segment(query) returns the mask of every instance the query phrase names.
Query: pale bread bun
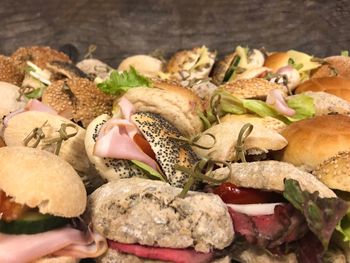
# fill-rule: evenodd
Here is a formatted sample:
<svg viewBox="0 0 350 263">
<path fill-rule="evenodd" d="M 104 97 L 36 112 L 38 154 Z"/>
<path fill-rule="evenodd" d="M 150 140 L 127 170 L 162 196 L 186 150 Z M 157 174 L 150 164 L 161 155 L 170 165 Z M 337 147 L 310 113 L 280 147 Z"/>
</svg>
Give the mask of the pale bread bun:
<svg viewBox="0 0 350 263">
<path fill-rule="evenodd" d="M 334 156 L 320 164 L 313 172 L 316 177 L 325 184 L 332 189 L 335 189 L 350 192 L 350 151 L 346 152 L 342 152 Z"/>
<path fill-rule="evenodd" d="M 332 56 L 324 59 L 325 63 L 314 71 L 312 73 L 311 78 L 329 77 L 334 76 L 349 78 L 350 78 L 350 57 L 344 56 Z"/>
<path fill-rule="evenodd" d="M 320 78 L 316 78 L 310 79 L 306 81 L 301 84 L 296 88 L 295 93 L 301 93 L 307 91 L 321 91 L 329 93 L 339 97 L 349 102 L 350 102 L 350 79 L 339 77 L 324 77 Z"/>
<path fill-rule="evenodd" d="M 327 198 L 330 197 L 336 197 L 335 193 L 311 174 L 303 171 L 288 163 L 275 161 L 258 161 L 260 162 L 238 163 L 231 163 L 231 169 L 232 173 L 229 182 L 241 187 L 259 189 L 263 190 L 280 192 L 284 191 L 284 179 L 293 179 L 299 182 L 301 189 L 311 193 L 318 191 L 321 197 Z M 220 168 L 214 171 L 214 177 L 221 178 L 227 175 L 229 171 L 228 167 Z"/>
<path fill-rule="evenodd" d="M 203 127 L 203 124 L 198 114 L 203 110 L 201 99 L 191 91 L 185 88 L 169 82 L 154 81 L 153 88 L 140 87 L 138 88 L 129 89 L 124 95 L 134 106 L 137 112 L 143 111 L 146 112 L 151 112 L 159 114 L 171 123 L 185 136 L 192 136 L 202 131 Z"/>
<path fill-rule="evenodd" d="M 233 122 L 224 122 L 211 127 L 205 131 L 197 142 L 197 144 L 208 147 L 213 146 L 212 148 L 208 149 L 202 149 L 197 147 L 193 147 L 196 153 L 200 156 L 206 157 L 218 161 L 234 161 L 238 159 L 235 148 L 240 131 L 246 122 L 238 121 Z M 286 139 L 280 134 L 261 125 L 255 124 L 251 133 L 245 140 L 244 149 L 248 151 L 248 155 L 250 150 L 259 150 L 253 152 L 261 152 L 265 153 L 271 150 L 279 150 L 287 145 Z M 216 143 L 213 145 L 213 138 L 205 134 L 210 134 L 214 135 L 216 139 Z"/>
<path fill-rule="evenodd" d="M 85 137 L 85 130 L 71 121 L 61 116 L 37 111 L 27 111 L 22 113 L 21 113 L 14 116 L 9 120 L 7 128 L 4 129 L 4 139 L 7 146 L 24 146 L 24 140 L 35 128 L 40 127 L 47 121 L 44 127 L 42 127 L 45 137 L 38 146 L 39 149 L 47 150 L 52 152 L 55 150 L 55 146 L 48 147 L 45 143 L 45 139 L 50 139 L 59 137 L 58 131 L 61 127 L 61 124 L 70 124 L 75 126 L 78 131 L 76 135 L 63 142 L 62 143 L 59 155 L 60 157 L 69 163 L 77 170 L 81 172 L 85 172 L 88 171 L 90 164 L 85 151 L 84 141 Z M 77 130 L 69 126 L 65 131 L 69 134 L 73 133 Z"/>
<path fill-rule="evenodd" d="M 32 208 L 38 207 L 40 212 L 44 214 L 46 213 L 63 217 L 76 217 L 80 215 L 84 212 L 86 205 L 87 194 L 83 183 L 79 176 L 72 167 L 67 162 L 53 154 L 48 152 L 33 148 L 21 147 L 2 147 L 0 150 L 0 188 L 13 198 L 15 202 L 26 205 Z"/>
<path fill-rule="evenodd" d="M 109 76 L 112 70 L 110 66 L 99 60 L 94 58 L 89 58 L 83 60 L 76 64 L 76 66 L 86 74 L 89 76 L 94 76 L 98 77 L 103 80 L 106 80 Z"/>
<path fill-rule="evenodd" d="M 288 61 L 290 57 L 287 53 L 288 52 L 275 52 L 267 57 L 265 61 L 264 66 L 269 68 L 274 72 L 275 72 L 280 68 L 288 65 Z"/>
<path fill-rule="evenodd" d="M 122 179 L 104 184 L 89 196 L 89 204 L 87 214 L 91 218 L 95 230 L 103 234 L 108 239 L 124 243 L 173 248 L 184 248 L 193 247 L 196 251 L 207 253 L 215 249 L 223 249 L 232 243 L 234 235 L 232 221 L 225 204 L 217 195 L 199 192 L 188 192 L 184 199 L 178 196 L 182 188 L 175 188 L 164 182 L 133 177 L 129 179 Z"/>
<path fill-rule="evenodd" d="M 304 166 L 309 170 L 313 170 L 321 163 L 342 151 L 346 151 L 350 150 L 350 117 L 343 115 L 324 115 L 296 122 L 288 126 L 282 133 L 288 142 L 288 146 L 282 151 L 280 158 L 283 161 L 291 163 L 297 166 Z"/>
<path fill-rule="evenodd" d="M 0 124 L 2 121 L 3 117 L 10 113 L 11 112 L 24 107 L 25 103 L 23 98 L 19 101 L 17 101 L 17 98 L 19 98 L 19 87 L 12 84 L 6 82 L 0 81 L 0 92 L 1 96 L 0 103 Z M 1 123 L 0 126 L 1 128 Z"/>
<path fill-rule="evenodd" d="M 283 122 L 275 118 L 269 117 L 270 116 L 264 117 L 260 117 L 255 115 L 249 114 L 235 115 L 237 114 L 227 114 L 219 120 L 223 123 L 226 122 L 237 122 L 237 121 L 246 123 L 250 123 L 254 125 L 261 125 L 268 129 L 273 130 L 279 133 L 285 128 L 288 126 Z"/>
<path fill-rule="evenodd" d="M 229 82 L 220 87 L 223 88 L 231 94 L 238 97 L 243 98 L 252 98 L 265 99 L 270 91 L 276 89 L 280 90 L 283 94 L 287 95 L 287 89 L 285 86 L 268 81 L 262 78 L 253 78 L 251 79 L 241 79 Z"/>
<path fill-rule="evenodd" d="M 131 66 L 135 68 L 139 73 L 149 76 L 157 76 L 158 72 L 162 72 L 164 66 L 162 61 L 158 59 L 148 55 L 135 55 L 126 58 L 120 63 L 118 67 L 118 71 L 125 71 L 129 70 Z"/>
<path fill-rule="evenodd" d="M 70 257 L 61 256 L 59 257 L 44 257 L 36 260 L 30 263 L 78 263 L 79 261 L 80 260 Z"/>
<path fill-rule="evenodd" d="M 306 91 L 304 94 L 312 98 L 314 103 L 315 109 L 315 116 L 319 116 L 333 114 L 337 114 L 350 115 L 350 102 L 329 93 L 323 92 Z M 286 99 L 288 100 L 294 97 L 295 95 L 291 96 L 288 96 Z"/>
<path fill-rule="evenodd" d="M 245 250 L 237 256 L 239 258 L 240 262 L 249 263 L 258 263 L 256 262 L 263 263 L 297 263 L 298 261 L 296 256 L 294 253 L 286 254 L 288 255 L 275 256 L 274 257 L 272 253 L 270 254 L 265 251 L 267 250 L 256 248 L 250 248 L 246 250 Z"/>
</svg>

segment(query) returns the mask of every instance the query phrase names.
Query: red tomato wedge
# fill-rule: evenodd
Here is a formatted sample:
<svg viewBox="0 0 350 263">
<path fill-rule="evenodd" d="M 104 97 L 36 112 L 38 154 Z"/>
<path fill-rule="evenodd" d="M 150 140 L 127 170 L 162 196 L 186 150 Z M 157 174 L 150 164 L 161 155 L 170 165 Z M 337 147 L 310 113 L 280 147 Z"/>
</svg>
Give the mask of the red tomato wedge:
<svg viewBox="0 0 350 263">
<path fill-rule="evenodd" d="M 108 240 L 108 244 L 110 248 L 126 253 L 135 255 L 136 256 L 144 258 L 157 260 L 168 261 L 176 263 L 205 263 L 210 262 L 213 256 L 213 253 L 203 253 L 197 252 L 193 249 L 181 249 L 163 248 L 147 246 L 135 244 L 128 244 L 116 242 Z"/>
<path fill-rule="evenodd" d="M 283 200 L 282 196 L 276 193 L 263 191 L 255 189 L 249 188 L 244 188 L 238 187 L 231 183 L 226 182 L 213 189 L 213 192 L 221 197 L 221 198 L 225 203 L 238 204 L 246 204 L 267 203 L 271 203 L 278 202 Z"/>
</svg>

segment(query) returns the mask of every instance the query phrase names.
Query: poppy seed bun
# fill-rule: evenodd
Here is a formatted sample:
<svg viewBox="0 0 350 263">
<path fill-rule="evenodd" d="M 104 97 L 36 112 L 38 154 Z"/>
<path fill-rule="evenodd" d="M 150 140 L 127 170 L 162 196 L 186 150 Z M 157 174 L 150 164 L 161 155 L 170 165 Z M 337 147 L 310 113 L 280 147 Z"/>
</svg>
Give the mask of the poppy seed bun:
<svg viewBox="0 0 350 263">
<path fill-rule="evenodd" d="M 332 189 L 335 189 L 350 192 L 350 151 L 346 152 L 342 152 L 334 156 L 320 164 L 313 172 L 316 177 L 325 184 Z"/>
<path fill-rule="evenodd" d="M 51 153 L 33 148 L 21 147 L 2 147 L 0 150 L 0 189 L 4 190 L 8 196 L 13 197 L 14 201 L 20 204 L 24 204 L 32 208 L 38 207 L 40 212 L 44 214 L 46 213 L 63 217 L 77 217 L 85 211 L 87 195 L 83 183 L 79 176 L 72 167 L 64 160 Z"/>
<path fill-rule="evenodd" d="M 280 157 L 282 161 L 288 162 L 293 164 L 296 166 L 303 166 L 309 170 L 313 170 L 320 164 L 331 157 L 336 155 L 340 152 L 350 150 L 350 117 L 343 115 L 326 115 L 322 116 L 319 116 L 309 119 L 296 122 L 288 126 L 281 134 L 287 139 L 288 143 L 287 147 L 282 152 Z"/>
<path fill-rule="evenodd" d="M 201 99 L 191 91 L 185 88 L 169 82 L 163 82 L 155 81 L 153 84 L 153 88 L 142 87 L 130 89 L 124 95 L 134 106 L 137 112 L 151 112 L 159 114 L 171 123 L 185 136 L 193 136 L 200 132 L 203 128 L 203 124 L 198 114 L 198 111 L 203 111 Z"/>
<path fill-rule="evenodd" d="M 231 244 L 234 236 L 232 221 L 225 205 L 218 195 L 190 191 L 184 199 L 177 196 L 182 189 L 173 187 L 164 182 L 139 178 L 122 179 L 105 184 L 92 193 L 89 198 L 88 214 L 91 218 L 94 228 L 108 239 L 123 243 L 173 248 L 184 248 L 193 247 L 196 251 L 206 253 L 214 249 L 222 249 Z"/>
<path fill-rule="evenodd" d="M 320 67 L 313 72 L 311 77 L 314 78 L 337 76 L 341 77 L 350 78 L 350 58 L 346 56 L 332 56 L 324 59 L 325 63 Z"/>
<path fill-rule="evenodd" d="M 327 198 L 330 197 L 336 197 L 335 193 L 311 174 L 301 170 L 290 164 L 283 162 L 273 161 L 264 161 L 244 163 L 231 163 L 231 176 L 228 181 L 240 187 L 259 189 L 269 191 L 275 191 L 280 192 L 284 191 L 284 179 L 293 179 L 299 182 L 301 189 L 311 193 L 318 191 L 321 197 Z M 229 173 L 229 167 L 221 168 L 214 171 L 214 177 L 221 178 Z"/>
<path fill-rule="evenodd" d="M 301 93 L 307 91 L 321 91 L 329 93 L 339 97 L 349 102 L 350 102 L 350 79 L 339 77 L 324 77 L 320 78 L 314 78 L 306 81 L 301 84 L 296 88 L 295 92 L 297 93 Z"/>
</svg>

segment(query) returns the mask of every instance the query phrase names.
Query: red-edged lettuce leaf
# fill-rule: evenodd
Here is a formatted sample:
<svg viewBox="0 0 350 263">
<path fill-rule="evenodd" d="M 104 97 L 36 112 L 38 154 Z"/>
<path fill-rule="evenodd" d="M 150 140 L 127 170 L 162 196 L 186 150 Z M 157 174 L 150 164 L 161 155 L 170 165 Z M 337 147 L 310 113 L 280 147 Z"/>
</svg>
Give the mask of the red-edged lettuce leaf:
<svg viewBox="0 0 350 263">
<path fill-rule="evenodd" d="M 348 209 L 347 203 L 343 200 L 339 198 L 320 198 L 318 192 L 310 193 L 301 190 L 299 183 L 296 180 L 288 179 L 284 182 L 285 188 L 283 195 L 296 209 L 300 210 L 305 217 L 309 228 L 322 244 L 325 250 L 327 249 L 331 236 L 335 229 L 338 223 L 346 213 Z"/>
</svg>

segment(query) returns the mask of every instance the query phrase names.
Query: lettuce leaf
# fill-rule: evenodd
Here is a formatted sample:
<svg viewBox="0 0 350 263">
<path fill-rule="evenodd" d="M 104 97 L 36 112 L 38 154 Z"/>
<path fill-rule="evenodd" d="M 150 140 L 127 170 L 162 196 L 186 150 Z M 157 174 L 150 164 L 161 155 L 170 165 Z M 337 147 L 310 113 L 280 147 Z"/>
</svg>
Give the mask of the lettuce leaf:
<svg viewBox="0 0 350 263">
<path fill-rule="evenodd" d="M 166 181 L 162 175 L 151 167 L 144 163 L 136 160 L 131 160 L 132 163 L 139 168 L 144 171 L 149 179 L 152 179 L 157 180 Z"/>
<path fill-rule="evenodd" d="M 288 106 L 296 111 L 295 115 L 291 117 L 286 116 L 287 119 L 292 122 L 298 121 L 304 119 L 310 118 L 314 116 L 316 112 L 315 105 L 312 97 L 308 96 L 304 94 L 299 94 L 291 97 L 287 100 L 287 104 Z"/>
<path fill-rule="evenodd" d="M 349 209 L 347 213 L 338 224 L 336 227 L 337 231 L 339 231 L 342 235 L 344 243 L 345 242 L 350 241 L 350 211 Z"/>
<path fill-rule="evenodd" d="M 283 195 L 296 209 L 300 210 L 305 217 L 309 228 L 314 235 L 319 239 L 325 249 L 327 249 L 331 236 L 335 229 L 338 223 L 348 210 L 348 206 L 346 202 L 339 198 L 321 198 L 318 192 L 310 193 L 301 190 L 299 183 L 296 180 L 288 179 L 284 181 L 285 188 Z"/>
<path fill-rule="evenodd" d="M 151 80 L 146 77 L 139 74 L 134 67 L 131 66 L 129 71 L 125 71 L 121 73 L 117 72 L 118 71 L 113 71 L 108 79 L 96 85 L 100 90 L 107 94 L 119 96 L 127 91 L 132 88 L 139 87 L 151 87 L 152 83 Z"/>
<path fill-rule="evenodd" d="M 261 117 L 265 117 L 269 116 L 280 120 L 284 122 L 288 122 L 284 116 L 279 113 L 274 109 L 268 105 L 268 104 L 263 101 L 260 100 L 246 99 L 242 101 L 245 108 Z"/>
</svg>

